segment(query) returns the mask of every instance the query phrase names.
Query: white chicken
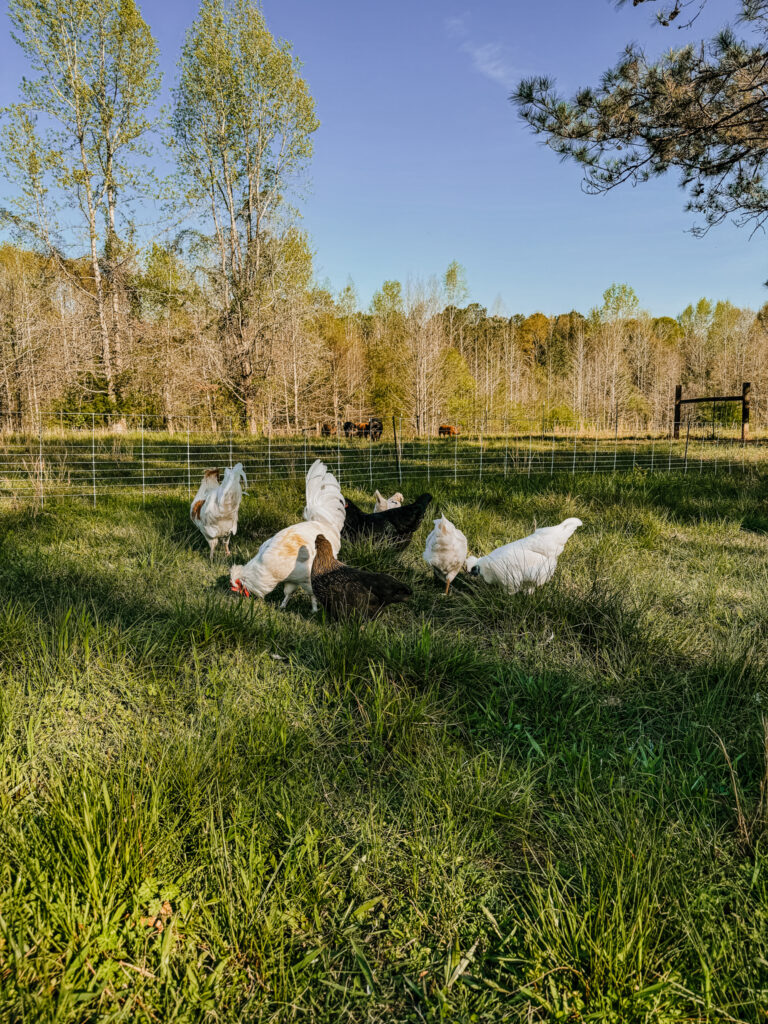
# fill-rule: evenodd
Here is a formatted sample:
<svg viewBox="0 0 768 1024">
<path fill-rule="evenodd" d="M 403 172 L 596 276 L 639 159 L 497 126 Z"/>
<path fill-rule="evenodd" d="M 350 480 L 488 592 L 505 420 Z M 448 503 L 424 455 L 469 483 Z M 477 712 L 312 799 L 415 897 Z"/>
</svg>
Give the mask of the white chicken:
<svg viewBox="0 0 768 1024">
<path fill-rule="evenodd" d="M 558 558 L 572 534 L 583 524 L 579 518 L 569 518 L 556 526 L 539 528 L 531 535 L 498 548 L 482 558 L 468 557 L 467 568 L 473 576 L 479 575 L 488 583 L 500 584 L 512 594 L 524 588 L 528 594 L 551 579 L 556 569 Z"/>
<path fill-rule="evenodd" d="M 247 565 L 234 565 L 230 571 L 231 590 L 246 596 L 264 597 L 284 582 L 283 600 L 280 607 L 284 609 L 293 592 L 300 586 L 311 598 L 313 611 L 317 611 L 317 604 L 311 588 L 310 574 L 315 554 L 315 540 L 318 534 L 324 535 L 331 545 L 334 557 L 338 554 L 345 517 L 345 504 L 338 482 L 321 461 L 317 460 L 309 469 L 306 479 L 306 503 L 303 522 L 287 527 L 263 543 L 254 557 Z"/>
<path fill-rule="evenodd" d="M 211 560 L 219 540 L 223 540 L 226 554 L 230 555 L 229 542 L 231 536 L 237 534 L 238 514 L 243 492 L 240 481 L 247 487 L 246 477 L 242 464 L 239 463 L 233 467 L 225 469 L 223 482 L 217 468 L 205 471 L 200 487 L 190 506 L 190 519 L 201 532 L 209 545 Z"/>
<path fill-rule="evenodd" d="M 398 492 L 394 494 L 389 498 L 385 498 L 377 489 L 375 492 L 375 504 L 372 512 L 379 512 L 398 507 L 401 507 L 404 499 L 402 493 Z"/>
<path fill-rule="evenodd" d="M 431 567 L 446 579 L 445 593 L 447 596 L 451 584 L 456 576 L 466 564 L 468 549 L 467 537 L 452 523 L 444 515 L 439 519 L 434 520 L 434 527 L 427 538 L 423 558 Z"/>
</svg>

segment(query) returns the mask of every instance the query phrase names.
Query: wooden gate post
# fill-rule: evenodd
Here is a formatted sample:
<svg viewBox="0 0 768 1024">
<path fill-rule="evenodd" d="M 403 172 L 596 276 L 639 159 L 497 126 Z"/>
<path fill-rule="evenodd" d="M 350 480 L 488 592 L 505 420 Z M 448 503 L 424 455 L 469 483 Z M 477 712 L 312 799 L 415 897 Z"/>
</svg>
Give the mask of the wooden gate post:
<svg viewBox="0 0 768 1024">
<path fill-rule="evenodd" d="M 673 439 L 678 439 L 680 430 L 681 412 L 682 385 L 678 384 L 675 389 L 674 419 L 673 430 Z"/>
<path fill-rule="evenodd" d="M 744 382 L 742 386 L 742 422 L 741 437 L 742 443 L 748 440 L 749 432 L 750 405 L 751 389 L 751 382 Z"/>
</svg>

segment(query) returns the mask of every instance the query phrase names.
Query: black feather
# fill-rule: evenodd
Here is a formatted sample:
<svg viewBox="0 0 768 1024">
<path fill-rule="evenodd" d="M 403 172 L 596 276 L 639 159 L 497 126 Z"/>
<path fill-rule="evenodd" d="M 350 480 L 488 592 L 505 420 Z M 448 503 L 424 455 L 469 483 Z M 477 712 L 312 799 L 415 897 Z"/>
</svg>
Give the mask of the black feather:
<svg viewBox="0 0 768 1024">
<path fill-rule="evenodd" d="M 345 499 L 346 515 L 342 536 L 352 540 L 381 537 L 386 539 L 395 549 L 404 549 L 410 542 L 413 535 L 419 527 L 433 496 L 424 492 L 413 503 L 396 508 L 374 513 L 364 513 L 349 499 Z"/>
</svg>

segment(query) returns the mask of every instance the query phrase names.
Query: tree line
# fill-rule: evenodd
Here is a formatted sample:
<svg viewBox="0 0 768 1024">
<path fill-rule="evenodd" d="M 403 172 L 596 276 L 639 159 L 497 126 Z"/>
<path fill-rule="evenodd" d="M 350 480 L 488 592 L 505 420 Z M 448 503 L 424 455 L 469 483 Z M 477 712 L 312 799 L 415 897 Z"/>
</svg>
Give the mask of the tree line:
<svg viewBox="0 0 768 1024">
<path fill-rule="evenodd" d="M 73 276 L 88 280 L 87 258 L 71 262 L 64 273 L 42 255 L 7 244 L 0 248 L 0 293 L 1 337 L 0 421 L 7 431 L 36 421 L 42 412 L 144 414 L 173 431 L 191 417 L 217 431 L 231 424 L 260 433 L 298 433 L 317 424 L 400 416 L 407 432 L 436 434 L 440 423 L 452 423 L 467 432 L 550 429 L 554 426 L 646 430 L 669 427 L 674 384 L 681 381 L 690 394 L 738 393 L 742 380 L 751 380 L 758 399 L 768 386 L 768 309 L 759 313 L 703 298 L 675 317 L 653 317 L 642 311 L 634 291 L 626 285 L 611 285 L 599 305 L 587 312 L 501 316 L 467 300 L 462 268 L 453 262 L 441 279 L 423 283 L 384 282 L 366 310 L 361 310 L 351 282 L 337 296 L 312 284 L 308 269 L 302 286 L 286 291 L 279 321 L 273 321 L 258 385 L 248 406 L 241 400 L 239 367 L 219 330 L 215 290 L 173 248 L 155 243 L 124 270 L 119 310 L 120 350 L 113 367 L 113 395 L 105 377 L 99 328 L 93 298 Z"/>
<path fill-rule="evenodd" d="M 8 188 L 0 213 L 7 240 L 0 248 L 0 427 L 14 430 L 57 410 L 149 415 L 172 430 L 191 415 L 216 429 L 230 423 L 252 432 L 297 432 L 319 423 L 396 416 L 414 433 L 434 433 L 443 421 L 471 431 L 620 423 L 639 429 L 668 425 L 674 384 L 680 382 L 700 393 L 737 391 L 742 380 L 751 380 L 760 396 L 768 346 L 766 315 L 703 299 L 673 318 L 646 315 L 629 285 L 612 285 L 591 311 L 503 316 L 470 302 L 464 270 L 455 260 L 440 278 L 405 283 L 386 280 L 363 311 L 351 282 L 336 295 L 316 284 L 311 247 L 297 215 L 318 122 L 314 102 L 289 43 L 274 39 L 255 0 L 203 0 L 183 44 L 169 110 L 158 106 L 161 85 L 157 44 L 133 0 L 9 0 L 14 37 L 30 64 L 17 102 L 4 112 L 0 146 Z"/>
</svg>

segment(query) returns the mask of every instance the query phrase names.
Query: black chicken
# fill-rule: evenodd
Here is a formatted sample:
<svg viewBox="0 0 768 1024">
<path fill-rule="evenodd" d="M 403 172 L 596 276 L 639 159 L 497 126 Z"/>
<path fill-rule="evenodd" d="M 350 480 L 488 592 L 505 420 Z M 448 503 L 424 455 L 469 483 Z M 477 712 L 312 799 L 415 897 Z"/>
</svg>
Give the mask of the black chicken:
<svg viewBox="0 0 768 1024">
<path fill-rule="evenodd" d="M 407 547 L 423 519 L 427 508 L 432 500 L 432 495 L 424 492 L 413 503 L 384 511 L 372 513 L 364 513 L 349 499 L 345 499 L 346 516 L 342 536 L 354 541 L 361 538 L 385 538 L 393 548 L 400 550 Z"/>
<path fill-rule="evenodd" d="M 318 534 L 315 543 L 315 555 L 311 570 L 311 588 L 317 601 L 332 619 L 355 613 L 363 617 L 375 617 L 388 605 L 405 601 L 411 596 L 412 592 L 408 586 L 388 574 L 372 572 L 348 566 L 335 558 L 330 543 L 322 534 Z"/>
</svg>

